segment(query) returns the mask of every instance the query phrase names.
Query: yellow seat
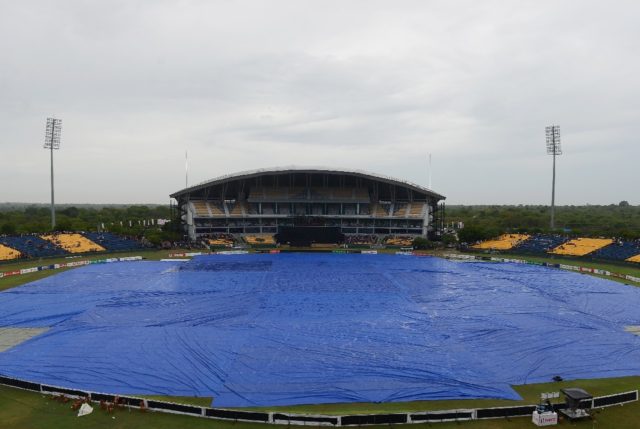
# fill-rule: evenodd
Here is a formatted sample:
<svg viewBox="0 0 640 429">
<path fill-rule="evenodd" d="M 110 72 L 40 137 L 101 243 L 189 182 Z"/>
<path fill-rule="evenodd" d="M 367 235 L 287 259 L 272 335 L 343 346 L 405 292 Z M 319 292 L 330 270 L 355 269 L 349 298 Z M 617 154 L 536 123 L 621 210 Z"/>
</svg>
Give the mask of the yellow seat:
<svg viewBox="0 0 640 429">
<path fill-rule="evenodd" d="M 390 237 L 385 240 L 386 245 L 408 247 L 413 245 L 413 242 L 414 238 L 409 236 L 397 236 L 393 237 Z"/>
<path fill-rule="evenodd" d="M 105 248 L 88 239 L 80 234 L 74 233 L 60 233 L 62 234 L 45 235 L 40 237 L 58 246 L 71 253 L 80 253 L 96 251 L 105 251 Z"/>
<path fill-rule="evenodd" d="M 244 239 L 247 244 L 254 245 L 274 245 L 276 244 L 274 236 L 270 234 L 258 234 L 256 235 L 244 235 Z"/>
<path fill-rule="evenodd" d="M 22 255 L 19 251 L 9 247 L 0 244 L 0 260 L 10 260 L 19 258 Z"/>
<path fill-rule="evenodd" d="M 208 242 L 210 245 L 217 246 L 232 247 L 234 243 L 233 239 L 224 237 L 220 237 L 218 238 L 208 239 Z"/>
<path fill-rule="evenodd" d="M 475 249 L 488 249 L 503 250 L 507 250 L 511 249 L 521 242 L 529 238 L 531 236 L 524 234 L 504 234 L 493 240 L 484 241 L 471 247 Z"/>
<path fill-rule="evenodd" d="M 425 210 L 425 205 L 427 204 L 422 203 L 418 203 L 414 202 L 413 204 L 412 202 L 408 213 L 407 214 L 408 217 L 420 218 L 424 216 L 423 215 Z"/>
<path fill-rule="evenodd" d="M 631 262 L 635 262 L 640 263 L 640 254 L 631 257 L 627 259 L 626 260 L 626 261 Z"/>
<path fill-rule="evenodd" d="M 209 217 L 210 215 L 205 201 L 192 201 L 195 210 L 196 216 L 201 217 Z"/>
<path fill-rule="evenodd" d="M 573 256 L 583 256 L 589 254 L 614 242 L 610 239 L 576 238 L 578 239 L 571 240 L 551 250 L 549 253 Z"/>
</svg>

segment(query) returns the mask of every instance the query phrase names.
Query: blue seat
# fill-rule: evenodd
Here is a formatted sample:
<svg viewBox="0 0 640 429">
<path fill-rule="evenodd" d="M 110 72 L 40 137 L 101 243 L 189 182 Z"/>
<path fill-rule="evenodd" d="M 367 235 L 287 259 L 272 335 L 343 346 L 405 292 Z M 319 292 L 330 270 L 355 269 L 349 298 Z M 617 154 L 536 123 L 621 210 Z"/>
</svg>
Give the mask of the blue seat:
<svg viewBox="0 0 640 429">
<path fill-rule="evenodd" d="M 34 258 L 56 256 L 68 255 L 68 252 L 52 243 L 34 235 L 27 235 L 23 236 L 14 236 L 0 237 L 0 244 L 2 244 L 20 251 L 25 258 L 33 257 Z"/>
</svg>

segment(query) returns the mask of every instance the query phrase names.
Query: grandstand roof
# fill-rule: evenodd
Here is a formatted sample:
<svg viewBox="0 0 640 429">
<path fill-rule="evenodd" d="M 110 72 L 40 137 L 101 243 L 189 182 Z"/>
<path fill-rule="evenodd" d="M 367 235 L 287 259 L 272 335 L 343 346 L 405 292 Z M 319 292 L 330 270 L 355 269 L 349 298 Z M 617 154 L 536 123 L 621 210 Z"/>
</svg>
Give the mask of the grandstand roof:
<svg viewBox="0 0 640 429">
<path fill-rule="evenodd" d="M 220 176 L 173 193 L 169 197 L 176 198 L 182 195 L 208 187 L 217 185 L 221 183 L 244 179 L 249 179 L 263 175 L 267 175 L 297 173 L 307 173 L 343 175 L 351 175 L 395 185 L 406 187 L 418 192 L 424 193 L 439 200 L 444 200 L 446 197 L 418 184 L 412 182 L 370 172 L 359 170 L 338 169 L 329 167 L 306 167 L 288 166 L 286 167 L 277 167 L 243 171 Z"/>
</svg>

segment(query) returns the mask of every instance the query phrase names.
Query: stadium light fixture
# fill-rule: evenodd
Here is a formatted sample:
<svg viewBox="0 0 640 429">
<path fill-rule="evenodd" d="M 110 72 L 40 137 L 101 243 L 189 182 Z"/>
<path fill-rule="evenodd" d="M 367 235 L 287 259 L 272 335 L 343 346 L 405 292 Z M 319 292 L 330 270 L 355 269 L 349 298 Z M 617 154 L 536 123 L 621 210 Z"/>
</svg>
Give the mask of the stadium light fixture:
<svg viewBox="0 0 640 429">
<path fill-rule="evenodd" d="M 547 154 L 553 156 L 552 190 L 551 213 L 550 226 L 551 230 L 555 229 L 555 190 L 556 168 L 556 156 L 562 154 L 560 139 L 560 126 L 556 125 L 552 125 L 545 128 L 546 134 L 546 140 Z"/>
<path fill-rule="evenodd" d="M 44 148 L 50 150 L 51 180 L 51 224 L 52 230 L 55 229 L 55 223 L 56 225 L 55 216 L 54 193 L 54 173 L 53 150 L 57 150 L 60 148 L 61 134 L 61 126 L 62 120 L 54 118 L 47 118 Z"/>
</svg>

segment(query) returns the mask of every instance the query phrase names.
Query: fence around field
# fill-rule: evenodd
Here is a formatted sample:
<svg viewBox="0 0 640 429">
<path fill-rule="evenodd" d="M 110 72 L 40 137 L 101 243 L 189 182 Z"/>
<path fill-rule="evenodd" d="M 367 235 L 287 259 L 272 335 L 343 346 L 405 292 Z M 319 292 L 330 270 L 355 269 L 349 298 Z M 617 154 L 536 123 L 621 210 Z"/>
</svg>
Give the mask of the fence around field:
<svg viewBox="0 0 640 429">
<path fill-rule="evenodd" d="M 98 264 L 128 261 L 132 261 L 143 260 L 142 256 L 129 256 L 131 257 L 109 258 L 94 260 L 71 261 L 71 262 L 53 264 L 10 271 L 0 272 L 0 278 L 31 273 L 39 271 L 52 270 L 70 267 L 75 267 L 93 264 Z"/>
<path fill-rule="evenodd" d="M 131 408 L 142 408 L 159 412 L 179 414 L 205 418 L 273 424 L 327 426 L 350 426 L 429 423 L 530 416 L 535 409 L 536 405 L 520 405 L 516 406 L 472 409 L 460 409 L 404 413 L 341 415 L 313 415 L 276 412 L 249 411 L 204 407 L 192 405 L 120 395 L 100 393 L 36 383 L 4 376 L 0 376 L 0 385 L 51 395 L 65 395 L 71 398 L 88 398 L 93 402 L 114 402 L 118 397 L 118 403 Z M 638 390 L 596 397 L 582 402 L 580 407 L 586 409 L 603 408 L 638 401 Z M 565 408 L 565 404 L 553 404 L 556 411 Z"/>
<path fill-rule="evenodd" d="M 520 259 L 508 258 L 504 258 L 492 256 L 488 256 L 461 254 L 444 254 L 443 257 L 447 259 L 471 261 L 486 261 L 499 262 L 518 263 L 532 265 L 544 266 L 566 270 L 594 274 L 626 280 L 637 283 L 640 283 L 640 277 L 624 274 L 617 273 L 599 269 L 558 263 L 554 263 L 530 261 Z"/>
</svg>

